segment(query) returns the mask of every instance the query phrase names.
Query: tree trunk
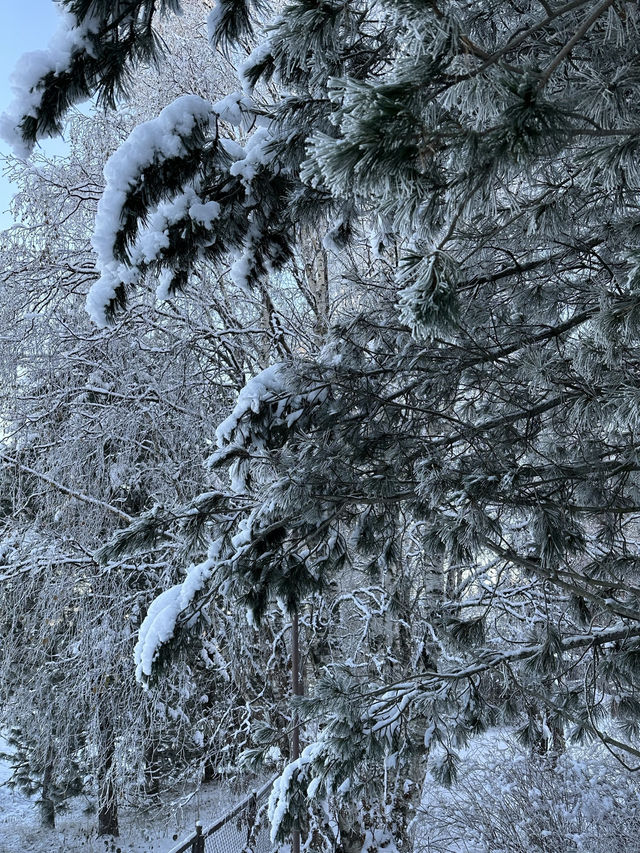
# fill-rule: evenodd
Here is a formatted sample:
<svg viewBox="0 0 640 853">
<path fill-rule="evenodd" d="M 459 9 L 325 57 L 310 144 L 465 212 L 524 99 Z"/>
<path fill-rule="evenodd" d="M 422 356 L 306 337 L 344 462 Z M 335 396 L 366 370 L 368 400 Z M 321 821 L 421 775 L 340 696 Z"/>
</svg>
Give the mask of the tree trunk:
<svg viewBox="0 0 640 853">
<path fill-rule="evenodd" d="M 302 695 L 302 688 L 300 674 L 299 622 L 299 616 L 297 611 L 292 615 L 291 646 L 292 674 L 292 693 L 294 697 Z M 300 729 L 299 716 L 297 710 L 294 710 L 292 735 L 291 756 L 293 761 L 297 760 L 300 755 Z M 291 849 L 292 853 L 300 853 L 300 828 L 295 828 L 292 833 L 291 840 Z"/>
<path fill-rule="evenodd" d="M 55 828 L 55 805 L 51 796 L 51 792 L 53 772 L 53 761 L 51 755 L 48 753 L 42 781 L 42 793 L 40 805 L 40 814 L 41 824 L 48 828 Z"/>
<path fill-rule="evenodd" d="M 113 778 L 113 763 L 115 748 L 113 728 L 109 720 L 102 720 L 100 726 L 101 741 L 97 778 L 98 776 L 98 836 L 110 835 L 115 837 L 119 836 L 117 796 Z"/>
<path fill-rule="evenodd" d="M 314 254 L 312 268 L 308 275 L 309 286 L 312 294 L 315 308 L 315 333 L 320 342 L 325 338 L 329 323 L 329 289 L 328 262 L 327 253 L 318 237 L 312 237 L 311 244 Z"/>
<path fill-rule="evenodd" d="M 119 835 L 118 817 L 118 809 L 115 789 L 110 776 L 100 782 L 99 799 L 98 824 L 98 836 L 110 835 L 116 837 Z"/>
<path fill-rule="evenodd" d="M 145 747 L 144 754 L 144 791 L 147 796 L 152 796 L 158 794 L 160 789 L 160 762 L 157 756 L 156 741 L 152 741 Z"/>
</svg>

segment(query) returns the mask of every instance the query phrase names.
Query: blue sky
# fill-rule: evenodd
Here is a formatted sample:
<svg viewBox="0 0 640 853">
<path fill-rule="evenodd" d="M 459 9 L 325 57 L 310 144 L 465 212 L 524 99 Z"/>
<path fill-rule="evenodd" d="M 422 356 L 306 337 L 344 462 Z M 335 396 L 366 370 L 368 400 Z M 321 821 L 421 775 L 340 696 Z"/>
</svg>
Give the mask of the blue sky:
<svg viewBox="0 0 640 853">
<path fill-rule="evenodd" d="M 50 38 L 57 26 L 58 17 L 54 0 L 0 0 L 0 112 L 5 110 L 11 100 L 10 75 L 17 61 L 22 54 L 28 51 L 46 48 Z M 0 173 L 0 227 L 6 227 L 12 221 L 6 211 L 12 192 L 11 186 Z M 0 140 L 0 155 L 9 153 L 7 146 Z M 45 143 L 45 150 L 54 150 L 60 146 L 53 143 Z"/>
</svg>

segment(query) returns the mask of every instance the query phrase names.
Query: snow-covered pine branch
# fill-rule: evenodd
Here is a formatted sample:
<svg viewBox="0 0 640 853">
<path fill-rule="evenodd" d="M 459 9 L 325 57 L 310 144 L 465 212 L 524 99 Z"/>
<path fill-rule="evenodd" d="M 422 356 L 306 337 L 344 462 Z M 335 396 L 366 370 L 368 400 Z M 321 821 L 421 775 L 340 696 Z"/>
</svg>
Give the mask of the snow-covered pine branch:
<svg viewBox="0 0 640 853">
<path fill-rule="evenodd" d="M 59 30 L 53 38 L 48 49 L 25 55 L 19 63 L 14 76 L 14 101 L 2 120 L 0 128 L 4 139 L 12 144 L 19 155 L 28 156 L 37 140 L 60 133 L 65 115 L 72 106 L 87 100 L 97 93 L 99 103 L 114 108 L 118 96 L 124 92 L 133 70 L 138 66 L 155 60 L 161 51 L 153 26 L 155 16 L 179 12 L 180 0 L 126 0 L 115 5 L 108 0 L 87 3 L 66 0 L 61 5 L 62 18 Z"/>
</svg>

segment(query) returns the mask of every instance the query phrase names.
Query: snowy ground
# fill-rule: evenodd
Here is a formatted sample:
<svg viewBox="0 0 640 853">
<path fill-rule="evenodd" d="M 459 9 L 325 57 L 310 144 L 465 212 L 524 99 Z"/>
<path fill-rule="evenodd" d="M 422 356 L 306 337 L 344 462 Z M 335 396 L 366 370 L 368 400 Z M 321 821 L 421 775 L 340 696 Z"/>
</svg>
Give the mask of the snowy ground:
<svg viewBox="0 0 640 853">
<path fill-rule="evenodd" d="M 416 853 L 529 853 L 533 850 L 560 851 L 574 850 L 583 853 L 640 853 L 640 784 L 634 773 L 627 772 L 602 745 L 569 746 L 551 770 L 539 760 L 532 762 L 527 751 L 517 746 L 505 731 L 494 730 L 475 740 L 463 753 L 459 782 L 449 790 L 427 779 L 422 807 L 417 818 Z M 0 762 L 0 853 L 166 853 L 193 831 L 196 818 L 208 825 L 228 810 L 241 796 L 219 787 L 207 786 L 182 805 L 167 802 L 162 810 L 146 813 L 122 807 L 120 811 L 121 837 L 115 842 L 95 838 L 96 814 L 86 812 L 87 801 L 78 797 L 69 811 L 59 816 L 55 832 L 40 828 L 36 804 L 3 784 L 11 773 L 6 763 Z"/>
<path fill-rule="evenodd" d="M 87 812 L 87 802 L 83 797 L 72 801 L 71 808 L 57 817 L 55 831 L 40 828 L 37 805 L 17 790 L 13 791 L 4 784 L 10 775 L 10 767 L 0 760 L 0 853 L 72 853 L 78 851 L 91 853 L 166 853 L 179 841 L 192 832 L 197 819 L 207 824 L 226 811 L 238 797 L 219 787 L 203 789 L 187 803 L 170 805 L 162 812 L 141 813 L 125 807 L 119 811 L 120 835 L 114 845 L 111 840 L 99 839 L 95 836 L 96 814 Z"/>
<path fill-rule="evenodd" d="M 565 752 L 552 761 L 534 757 L 505 730 L 495 729 L 479 737 L 462 751 L 458 782 L 448 789 L 427 778 L 418 819 L 416 853 L 531 853 L 538 851 L 557 853 L 640 853 L 640 781 L 635 772 L 627 770 L 601 743 L 594 741 L 581 746 L 568 744 Z"/>
</svg>

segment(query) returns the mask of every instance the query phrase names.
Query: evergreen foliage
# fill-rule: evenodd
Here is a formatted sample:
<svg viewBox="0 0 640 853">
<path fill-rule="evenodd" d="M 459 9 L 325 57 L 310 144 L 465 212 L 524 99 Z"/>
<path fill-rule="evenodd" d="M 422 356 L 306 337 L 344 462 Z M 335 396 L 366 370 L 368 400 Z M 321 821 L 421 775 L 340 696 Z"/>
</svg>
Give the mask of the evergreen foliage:
<svg viewBox="0 0 640 853">
<path fill-rule="evenodd" d="M 161 52 L 161 45 L 152 27 L 154 15 L 179 11 L 179 0 L 119 0 L 115 3 L 97 0 L 71 0 L 60 5 L 68 16 L 66 21 L 67 37 L 38 58 L 46 70 L 40 69 L 41 76 L 31 80 L 27 75 L 23 83 L 25 90 L 24 95 L 32 101 L 30 111 L 20 119 L 19 131 L 26 146 L 32 147 L 38 139 L 61 133 L 65 115 L 71 107 L 97 94 L 99 103 L 114 109 L 119 97 L 127 93 L 134 71 L 140 64 L 157 59 Z"/>
<path fill-rule="evenodd" d="M 219 426 L 211 466 L 230 465 L 231 485 L 225 495 L 194 505 L 213 542 L 206 560 L 164 602 L 171 614 L 152 608 L 143 628 L 145 661 L 152 663 L 200 628 L 220 592 L 241 602 L 259 623 L 277 598 L 283 611 L 308 614 L 315 597 L 363 571 L 383 589 L 391 624 L 376 654 L 369 645 L 314 673 L 316 692 L 300 705 L 313 743 L 283 772 L 270 803 L 274 831 L 280 838 L 298 824 L 311 833 L 318 811 L 336 806 L 341 844 L 356 827 L 361 841 L 377 830 L 402 840 L 419 797 L 427 759 L 442 783 L 455 781 L 461 745 L 494 723 L 517 720 L 522 740 L 539 752 L 561 752 L 565 737 L 599 738 L 625 763 L 640 758 L 636 729 L 640 590 L 638 556 L 638 263 L 639 9 L 618 0 L 537 3 L 390 0 L 379 3 L 292 0 L 266 28 L 266 37 L 241 68 L 247 94 L 216 105 L 192 135 L 176 133 L 178 151 L 134 145 L 141 168 L 121 193 L 106 255 L 118 261 L 90 298 L 94 317 L 112 320 L 129 286 L 162 269 L 170 274 L 169 290 L 186 285 L 204 259 L 221 269 L 232 256 L 231 280 L 259 296 L 272 321 L 280 270 L 293 271 L 309 230 L 323 230 L 331 247 L 331 293 L 339 307 L 319 347 L 292 347 L 275 331 L 277 360 L 243 386 L 232 414 Z M 260 24 L 268 6 L 224 1 L 213 11 L 210 32 L 230 56 Z M 71 76 L 98 91 L 114 91 L 108 62 L 95 78 L 81 64 Z M 150 534 L 151 519 L 118 534 L 117 551 Z M 41 127 L 55 127 L 61 114 L 43 99 Z M 156 251 L 142 229 L 155 221 Z M 26 118 L 20 128 L 27 142 L 35 135 Z M 307 814 L 300 791 L 317 798 Z"/>
</svg>

